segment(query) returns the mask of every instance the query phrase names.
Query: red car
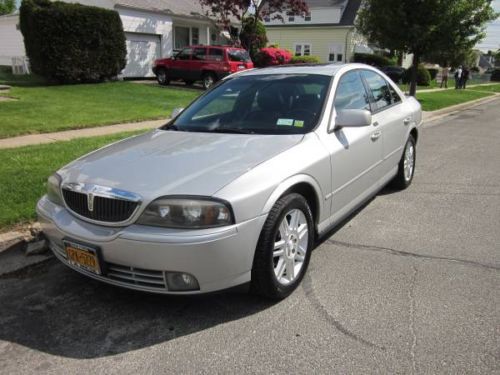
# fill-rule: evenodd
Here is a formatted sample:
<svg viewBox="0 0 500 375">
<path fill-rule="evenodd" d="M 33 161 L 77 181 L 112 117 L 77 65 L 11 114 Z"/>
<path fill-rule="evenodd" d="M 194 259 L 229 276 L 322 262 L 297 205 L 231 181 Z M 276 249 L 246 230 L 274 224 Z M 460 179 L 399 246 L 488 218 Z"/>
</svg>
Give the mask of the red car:
<svg viewBox="0 0 500 375">
<path fill-rule="evenodd" d="M 171 80 L 184 80 L 188 85 L 201 80 L 205 89 L 211 87 L 215 82 L 232 73 L 242 70 L 254 68 L 254 66 L 247 51 L 241 48 L 237 48 L 229 46 L 190 46 L 183 49 L 171 58 L 167 58 L 159 59 L 154 62 L 153 71 L 160 85 L 165 85 L 169 84 Z"/>
</svg>

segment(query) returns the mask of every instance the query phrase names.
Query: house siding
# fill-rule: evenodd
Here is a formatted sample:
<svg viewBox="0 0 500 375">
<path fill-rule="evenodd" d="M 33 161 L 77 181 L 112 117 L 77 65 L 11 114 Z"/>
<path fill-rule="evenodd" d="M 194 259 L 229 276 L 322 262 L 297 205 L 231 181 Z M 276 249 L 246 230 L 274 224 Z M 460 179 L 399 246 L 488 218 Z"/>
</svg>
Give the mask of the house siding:
<svg viewBox="0 0 500 375">
<path fill-rule="evenodd" d="M 309 43 L 311 46 L 311 55 L 316 56 L 324 63 L 329 62 L 329 56 L 331 49 L 338 50 L 343 54 L 343 62 L 351 61 L 354 47 L 353 44 L 353 27 L 333 27 L 322 26 L 318 27 L 270 27 L 266 29 L 269 44 L 277 44 L 282 48 L 289 49 L 295 52 L 295 44 L 300 43 Z"/>
<path fill-rule="evenodd" d="M 17 16 L 8 16 L 0 17 L 0 65 L 12 65 L 12 57 L 25 57 L 25 52 L 22 33 L 16 28 L 19 21 L 19 17 Z"/>
</svg>

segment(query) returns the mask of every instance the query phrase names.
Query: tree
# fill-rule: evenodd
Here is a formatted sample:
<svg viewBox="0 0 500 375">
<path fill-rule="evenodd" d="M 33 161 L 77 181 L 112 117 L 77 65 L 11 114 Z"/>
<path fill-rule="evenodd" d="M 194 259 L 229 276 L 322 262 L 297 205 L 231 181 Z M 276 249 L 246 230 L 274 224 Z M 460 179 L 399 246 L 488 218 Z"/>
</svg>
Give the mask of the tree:
<svg viewBox="0 0 500 375">
<path fill-rule="evenodd" d="M 16 8 L 15 0 L 0 0 L 0 15 L 3 15 L 13 13 Z"/>
<path fill-rule="evenodd" d="M 484 38 L 484 29 L 487 22 L 494 20 L 498 16 L 491 6 L 491 0 L 365 0 L 364 4 L 359 13 L 357 24 L 358 29 L 370 42 L 387 49 L 402 51 L 413 54 L 411 77 L 410 94 L 414 96 L 416 92 L 416 85 L 417 69 L 422 58 L 437 51 L 469 50 Z"/>
<path fill-rule="evenodd" d="M 251 57 L 254 59 L 259 49 L 264 48 L 267 44 L 268 40 L 266 35 L 266 31 L 265 27 L 263 23 L 259 21 L 255 22 L 254 17 L 244 17 L 242 24 L 242 28 L 239 37 L 242 46 L 249 51 Z"/>
<path fill-rule="evenodd" d="M 217 19 L 223 28 L 228 29 L 232 19 L 243 20 L 246 15 L 251 22 L 244 23 L 245 32 L 243 45 L 252 53 L 253 46 L 260 44 L 261 33 L 259 33 L 259 24 L 265 16 L 283 21 L 282 14 L 287 13 L 304 16 L 309 11 L 306 0 L 209 0 L 199 0 L 202 6 L 207 9 L 207 14 Z"/>
</svg>

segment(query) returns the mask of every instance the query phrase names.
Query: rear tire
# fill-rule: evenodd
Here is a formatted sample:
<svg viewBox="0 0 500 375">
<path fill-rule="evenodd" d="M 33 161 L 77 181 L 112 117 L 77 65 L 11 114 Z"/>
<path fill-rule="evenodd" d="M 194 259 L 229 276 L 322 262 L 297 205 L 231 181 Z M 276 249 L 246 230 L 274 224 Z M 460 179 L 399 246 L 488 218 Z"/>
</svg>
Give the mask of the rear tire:
<svg viewBox="0 0 500 375">
<path fill-rule="evenodd" d="M 157 70 L 156 74 L 157 80 L 160 85 L 168 85 L 170 82 L 166 69 L 162 68 L 161 68 Z"/>
<path fill-rule="evenodd" d="M 415 169 L 416 155 L 416 145 L 415 140 L 411 134 L 408 139 L 404 149 L 403 154 L 399 163 L 398 170 L 397 174 L 391 183 L 392 187 L 393 187 L 399 190 L 403 190 L 410 186 L 412 182 L 414 174 Z"/>
<path fill-rule="evenodd" d="M 217 79 L 214 73 L 208 72 L 207 72 L 203 74 L 202 81 L 203 87 L 206 91 L 216 83 Z"/>
<path fill-rule="evenodd" d="M 299 285 L 307 270 L 314 242 L 314 223 L 312 213 L 305 198 L 298 194 L 293 193 L 280 198 L 271 210 L 261 232 L 255 253 L 252 271 L 251 292 L 276 300 L 283 299 L 292 293 Z"/>
</svg>

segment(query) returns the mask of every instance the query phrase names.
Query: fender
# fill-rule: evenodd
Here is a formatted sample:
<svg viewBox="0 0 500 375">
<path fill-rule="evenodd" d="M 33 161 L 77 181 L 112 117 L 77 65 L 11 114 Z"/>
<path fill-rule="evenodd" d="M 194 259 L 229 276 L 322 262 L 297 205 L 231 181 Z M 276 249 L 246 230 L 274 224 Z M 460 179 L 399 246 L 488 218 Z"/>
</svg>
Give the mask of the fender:
<svg viewBox="0 0 500 375">
<path fill-rule="evenodd" d="M 263 213 L 267 214 L 272 208 L 279 198 L 288 190 L 295 185 L 302 183 L 306 183 L 313 187 L 315 193 L 318 206 L 318 221 L 322 217 L 323 209 L 324 196 L 321 188 L 318 182 L 312 176 L 305 174 L 299 174 L 288 178 L 280 183 L 270 196 L 265 204 L 263 209 Z"/>
</svg>

